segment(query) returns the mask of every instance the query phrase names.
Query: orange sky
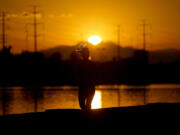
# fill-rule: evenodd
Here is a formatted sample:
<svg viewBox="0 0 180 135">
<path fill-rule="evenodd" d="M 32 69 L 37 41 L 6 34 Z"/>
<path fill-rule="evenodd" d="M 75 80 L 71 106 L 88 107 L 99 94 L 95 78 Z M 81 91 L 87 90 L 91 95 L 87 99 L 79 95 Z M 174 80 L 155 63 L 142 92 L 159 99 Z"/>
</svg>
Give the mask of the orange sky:
<svg viewBox="0 0 180 135">
<path fill-rule="evenodd" d="M 65 44 L 72 45 L 82 40 L 87 40 L 89 36 L 94 35 L 99 35 L 105 41 L 117 41 L 117 25 L 120 24 L 121 26 L 121 46 L 129 46 L 141 48 L 142 46 L 142 28 L 140 25 L 143 19 L 146 19 L 149 25 L 147 28 L 147 49 L 153 49 L 176 48 L 180 49 L 180 19 L 179 15 L 180 11 L 180 0 L 108 0 L 39 0 L 1 0 L 0 8 L 2 12 L 4 9 L 9 15 L 7 23 L 7 44 L 11 44 L 13 47 L 13 52 L 20 52 L 26 48 L 25 35 L 25 23 L 32 23 L 32 17 L 23 16 L 23 14 L 28 13 L 32 11 L 31 5 L 37 4 L 41 7 L 37 8 L 41 11 L 42 15 L 38 18 L 38 22 L 45 24 L 43 25 L 39 25 L 38 33 L 44 35 L 38 39 L 38 48 L 43 49 L 56 46 L 61 44 Z M 28 28 L 29 32 L 29 40 L 33 40 L 32 36 L 33 34 L 33 30 L 31 24 Z M 29 41 L 29 50 L 33 49 L 33 42 Z"/>
</svg>

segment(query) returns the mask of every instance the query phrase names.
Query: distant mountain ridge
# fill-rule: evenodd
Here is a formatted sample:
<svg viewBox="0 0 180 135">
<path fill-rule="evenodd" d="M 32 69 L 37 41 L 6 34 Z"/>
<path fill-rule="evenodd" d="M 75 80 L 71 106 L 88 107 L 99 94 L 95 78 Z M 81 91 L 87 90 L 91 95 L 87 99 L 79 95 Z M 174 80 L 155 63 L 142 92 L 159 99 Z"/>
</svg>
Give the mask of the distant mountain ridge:
<svg viewBox="0 0 180 135">
<path fill-rule="evenodd" d="M 169 63 L 177 61 L 180 61 L 180 50 L 176 49 L 162 49 L 164 50 L 150 51 L 149 54 L 149 59 L 150 63 L 161 63 L 159 62 L 164 63 Z"/>
<path fill-rule="evenodd" d="M 91 56 L 93 61 L 110 61 L 117 57 L 117 50 L 118 46 L 115 44 L 111 42 L 104 42 L 106 43 L 102 43 L 97 46 L 94 46 L 90 44 L 87 44 L 89 48 Z M 149 51 L 149 62 L 153 64 L 160 63 L 168 63 L 180 60 L 180 50 L 176 49 L 163 49 L 165 50 Z M 49 56 L 55 53 L 61 53 L 62 59 L 63 60 L 67 60 L 69 59 L 71 54 L 77 47 L 77 45 L 71 46 L 63 45 L 59 45 L 59 46 L 41 51 L 45 56 Z M 131 47 L 120 47 L 120 57 L 123 58 L 129 58 L 133 56 L 134 54 L 135 49 Z"/>
</svg>

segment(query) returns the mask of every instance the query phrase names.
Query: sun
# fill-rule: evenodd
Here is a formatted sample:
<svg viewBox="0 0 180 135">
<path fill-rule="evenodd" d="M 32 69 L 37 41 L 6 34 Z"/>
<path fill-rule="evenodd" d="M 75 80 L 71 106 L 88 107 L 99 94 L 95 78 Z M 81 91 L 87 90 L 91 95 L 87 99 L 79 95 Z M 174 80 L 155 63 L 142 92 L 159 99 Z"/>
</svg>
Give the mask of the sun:
<svg viewBox="0 0 180 135">
<path fill-rule="evenodd" d="M 95 45 L 95 46 L 99 44 L 102 40 L 99 36 L 93 35 L 95 36 L 92 36 L 88 38 L 88 42 L 89 42 L 94 45 Z"/>
</svg>

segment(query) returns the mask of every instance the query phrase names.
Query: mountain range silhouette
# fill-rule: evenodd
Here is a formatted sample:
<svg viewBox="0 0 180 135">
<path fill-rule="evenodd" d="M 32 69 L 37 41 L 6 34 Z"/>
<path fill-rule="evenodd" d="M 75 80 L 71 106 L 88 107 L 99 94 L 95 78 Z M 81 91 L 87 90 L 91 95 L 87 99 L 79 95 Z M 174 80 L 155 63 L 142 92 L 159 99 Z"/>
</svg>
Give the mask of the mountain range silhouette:
<svg viewBox="0 0 180 135">
<path fill-rule="evenodd" d="M 105 42 L 98 45 L 99 46 L 94 46 L 90 44 L 87 43 L 88 48 L 89 46 L 91 56 L 93 61 L 99 61 L 103 62 L 106 61 L 111 61 L 115 58 L 117 57 L 117 45 L 111 42 Z M 180 60 L 180 50 L 176 49 L 162 49 L 164 50 L 149 51 L 149 63 L 152 64 L 164 63 L 165 64 L 171 63 Z M 47 57 L 55 53 L 60 53 L 62 58 L 62 60 L 68 60 L 70 57 L 71 53 L 75 50 L 78 45 L 79 44 L 71 46 L 65 45 L 59 45 L 53 48 L 48 49 L 40 51 Z M 120 47 L 120 57 L 123 58 L 131 58 L 133 55 L 136 49 L 131 47 Z"/>
</svg>

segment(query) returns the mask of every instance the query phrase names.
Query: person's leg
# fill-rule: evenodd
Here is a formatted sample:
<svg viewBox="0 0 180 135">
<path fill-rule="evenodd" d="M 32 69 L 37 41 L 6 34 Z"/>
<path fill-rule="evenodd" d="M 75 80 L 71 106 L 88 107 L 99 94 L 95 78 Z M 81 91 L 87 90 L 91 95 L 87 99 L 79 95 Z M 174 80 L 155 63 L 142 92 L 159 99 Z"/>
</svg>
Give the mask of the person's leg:
<svg viewBox="0 0 180 135">
<path fill-rule="evenodd" d="M 85 109 L 85 97 L 84 97 L 82 92 L 80 90 L 78 94 L 80 95 L 78 95 L 79 101 L 79 105 L 81 109 Z"/>
<path fill-rule="evenodd" d="M 78 95 L 79 100 L 79 104 L 81 109 L 84 110 L 86 109 L 86 105 L 85 102 L 86 98 L 82 91 L 79 91 L 79 97 Z"/>
</svg>

